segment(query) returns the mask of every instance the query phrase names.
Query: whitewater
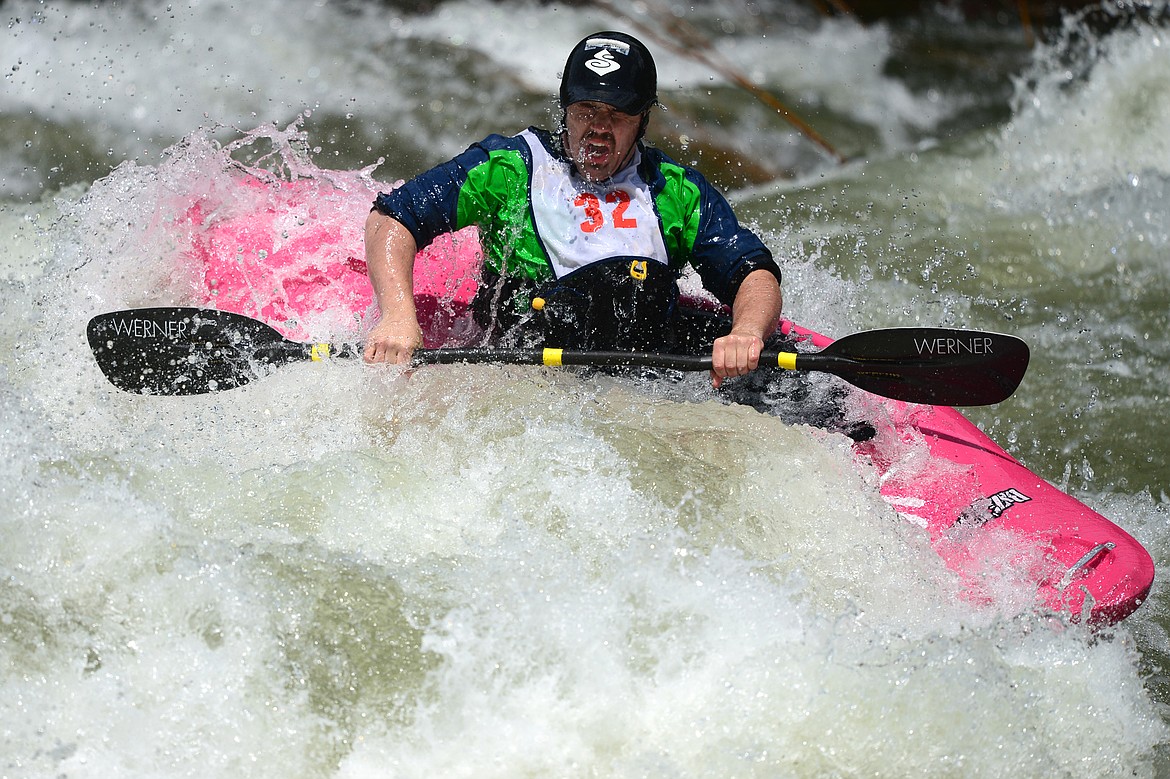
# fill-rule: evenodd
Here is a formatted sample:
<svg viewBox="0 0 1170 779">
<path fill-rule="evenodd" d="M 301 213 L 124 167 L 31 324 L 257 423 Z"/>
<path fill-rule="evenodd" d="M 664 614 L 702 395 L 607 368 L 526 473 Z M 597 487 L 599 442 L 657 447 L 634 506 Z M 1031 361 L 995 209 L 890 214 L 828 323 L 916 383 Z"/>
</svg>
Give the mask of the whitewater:
<svg viewBox="0 0 1170 779">
<path fill-rule="evenodd" d="M 681 52 L 654 45 L 664 92 L 650 140 L 709 173 L 782 262 L 787 315 L 830 335 L 894 325 L 941 325 L 1011 332 L 1030 343 L 1034 362 L 1012 399 L 969 416 L 1033 470 L 1118 523 L 1148 547 L 1160 571 L 1149 601 L 1120 625 L 1101 631 L 1029 609 L 1034 592 L 1008 566 L 989 584 L 995 603 L 970 602 L 920 530 L 880 497 L 877 475 L 843 436 L 720 401 L 700 375 L 673 384 L 521 366 L 434 366 L 412 372 L 349 361 L 288 366 L 244 388 L 200 397 L 139 397 L 114 390 L 96 368 L 83 333 L 91 315 L 140 306 L 203 304 L 209 288 L 190 256 L 205 218 L 260 213 L 273 202 L 268 190 L 235 186 L 240 170 L 303 184 L 318 195 L 269 216 L 286 245 L 318 229 L 357 247 L 372 195 L 488 134 L 555 122 L 554 94 L 564 52 L 585 33 L 629 23 L 594 7 L 463 0 L 412 13 L 380 3 L 4 3 L 0 14 L 0 406 L 0 777 L 836 776 L 1160 776 L 1170 772 L 1170 607 L 1160 581 L 1170 558 L 1166 480 L 1170 211 L 1170 37 L 1160 5 L 1140 17 L 1110 5 L 1108 30 L 1073 20 L 1032 49 L 1012 27 L 963 26 L 948 16 L 865 27 L 794 2 L 730 3 L 703 11 L 649 2 L 695 24 L 732 65 L 789 100 L 849 157 L 838 165 L 756 100 Z M 329 312 L 287 325 L 301 338 L 359 340 L 374 313 Z"/>
</svg>

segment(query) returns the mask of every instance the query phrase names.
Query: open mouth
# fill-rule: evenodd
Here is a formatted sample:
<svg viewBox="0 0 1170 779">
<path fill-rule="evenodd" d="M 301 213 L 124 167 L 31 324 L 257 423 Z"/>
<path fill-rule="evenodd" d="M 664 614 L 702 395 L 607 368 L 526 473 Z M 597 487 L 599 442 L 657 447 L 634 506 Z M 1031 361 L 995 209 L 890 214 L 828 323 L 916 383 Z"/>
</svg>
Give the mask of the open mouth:
<svg viewBox="0 0 1170 779">
<path fill-rule="evenodd" d="M 583 156 L 587 162 L 597 162 L 605 159 L 609 155 L 610 151 L 609 146 L 602 144 L 586 144 L 583 149 Z"/>
<path fill-rule="evenodd" d="M 587 137 L 582 140 L 579 152 L 580 162 L 587 164 L 596 165 L 605 162 L 612 153 L 613 149 L 612 143 L 605 139 L 596 137 L 592 138 Z"/>
</svg>

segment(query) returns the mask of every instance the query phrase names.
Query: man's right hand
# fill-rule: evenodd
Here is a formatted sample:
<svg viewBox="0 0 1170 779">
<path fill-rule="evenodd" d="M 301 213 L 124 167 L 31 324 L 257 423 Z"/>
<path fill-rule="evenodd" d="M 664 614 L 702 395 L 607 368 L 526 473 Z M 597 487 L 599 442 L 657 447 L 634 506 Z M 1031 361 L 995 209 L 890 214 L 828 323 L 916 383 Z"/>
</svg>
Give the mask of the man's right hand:
<svg viewBox="0 0 1170 779">
<path fill-rule="evenodd" d="M 367 269 L 377 300 L 381 318 L 368 337 L 363 355 L 366 362 L 404 364 L 409 361 L 414 350 L 422 346 L 423 342 L 413 298 L 413 264 L 416 252 L 416 244 L 410 232 L 398 221 L 373 209 L 367 218 L 365 226 L 365 241 Z"/>
<path fill-rule="evenodd" d="M 422 333 L 417 320 L 413 318 L 405 321 L 397 320 L 383 320 L 378 323 L 367 338 L 363 357 L 366 363 L 381 363 L 404 364 L 409 362 L 414 350 L 423 346 Z"/>
</svg>

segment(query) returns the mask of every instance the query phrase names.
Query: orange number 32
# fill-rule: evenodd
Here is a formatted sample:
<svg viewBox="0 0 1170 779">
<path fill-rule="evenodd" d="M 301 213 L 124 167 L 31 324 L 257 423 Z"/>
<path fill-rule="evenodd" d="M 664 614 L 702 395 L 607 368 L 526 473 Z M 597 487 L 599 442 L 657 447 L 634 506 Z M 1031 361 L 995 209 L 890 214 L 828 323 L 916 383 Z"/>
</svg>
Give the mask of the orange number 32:
<svg viewBox="0 0 1170 779">
<path fill-rule="evenodd" d="M 580 223 L 580 227 L 582 231 L 589 233 L 595 232 L 604 226 L 605 218 L 600 199 L 592 193 L 583 193 L 578 195 L 574 201 L 574 205 L 584 209 L 586 220 Z M 626 211 L 630 204 L 630 196 L 623 190 L 613 190 L 606 194 L 605 203 L 612 205 L 616 204 L 612 211 L 612 223 L 615 228 L 628 229 L 637 228 L 637 220 L 626 216 Z"/>
</svg>

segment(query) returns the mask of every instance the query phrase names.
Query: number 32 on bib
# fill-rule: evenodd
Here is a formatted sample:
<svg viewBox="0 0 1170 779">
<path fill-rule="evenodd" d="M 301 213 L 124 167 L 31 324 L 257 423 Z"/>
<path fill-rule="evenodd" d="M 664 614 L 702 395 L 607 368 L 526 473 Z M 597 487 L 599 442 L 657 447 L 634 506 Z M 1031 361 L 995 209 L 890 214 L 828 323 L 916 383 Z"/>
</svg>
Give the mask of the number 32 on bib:
<svg viewBox="0 0 1170 779">
<path fill-rule="evenodd" d="M 630 195 L 621 189 L 608 192 L 605 196 L 605 203 L 613 208 L 603 209 L 601 198 L 592 193 L 579 193 L 574 201 L 574 205 L 584 211 L 585 220 L 579 223 L 581 231 L 592 234 L 606 225 L 606 210 L 609 210 L 609 222 L 612 227 L 622 229 L 634 229 L 638 227 L 637 219 L 626 215 L 631 202 Z"/>
</svg>

